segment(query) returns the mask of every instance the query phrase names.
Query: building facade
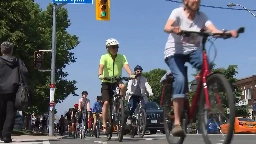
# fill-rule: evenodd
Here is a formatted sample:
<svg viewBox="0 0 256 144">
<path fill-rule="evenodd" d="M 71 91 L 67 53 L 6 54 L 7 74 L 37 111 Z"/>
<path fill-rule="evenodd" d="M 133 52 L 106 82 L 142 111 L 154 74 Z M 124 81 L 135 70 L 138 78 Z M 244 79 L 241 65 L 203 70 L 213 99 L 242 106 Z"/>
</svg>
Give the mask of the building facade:
<svg viewBox="0 0 256 144">
<path fill-rule="evenodd" d="M 256 75 L 252 75 L 252 76 L 240 79 L 234 84 L 239 87 L 240 87 L 242 91 L 242 95 L 241 100 L 248 102 L 249 110 L 249 111 L 251 114 L 251 118 L 256 118 Z"/>
</svg>

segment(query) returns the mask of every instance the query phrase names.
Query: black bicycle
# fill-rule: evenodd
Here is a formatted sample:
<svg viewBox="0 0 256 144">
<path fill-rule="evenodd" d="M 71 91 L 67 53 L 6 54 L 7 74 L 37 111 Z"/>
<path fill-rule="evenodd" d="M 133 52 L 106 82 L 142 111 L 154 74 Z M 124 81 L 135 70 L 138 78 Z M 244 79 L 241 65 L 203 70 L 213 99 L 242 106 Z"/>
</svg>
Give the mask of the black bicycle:
<svg viewBox="0 0 256 144">
<path fill-rule="evenodd" d="M 132 117 L 132 121 L 130 127 L 130 134 L 131 138 L 134 138 L 135 135 L 138 134 L 140 138 L 143 138 L 145 134 L 146 128 L 146 116 L 145 105 L 142 104 L 143 98 L 142 96 L 138 96 L 140 97 L 140 101 L 139 104 L 136 109 Z M 132 95 L 133 97 L 133 94 L 129 94 Z"/>
<path fill-rule="evenodd" d="M 113 93 L 113 98 L 111 103 L 110 101 L 109 110 L 109 120 L 107 123 L 107 128 L 106 126 L 107 134 L 107 139 L 110 140 L 112 136 L 113 129 L 113 125 L 116 125 L 118 138 L 119 142 L 122 142 L 125 128 L 125 124 L 124 103 L 124 96 L 120 95 L 120 90 L 118 86 L 114 82 L 112 88 L 114 95 Z M 131 79 L 128 77 L 105 77 L 104 80 L 111 81 L 115 81 L 119 82 L 123 80 L 125 81 L 129 81 Z"/>
<path fill-rule="evenodd" d="M 95 113 L 96 115 L 96 123 L 94 133 L 95 138 L 99 138 L 102 127 L 102 126 L 100 118 L 99 113 Z"/>
</svg>

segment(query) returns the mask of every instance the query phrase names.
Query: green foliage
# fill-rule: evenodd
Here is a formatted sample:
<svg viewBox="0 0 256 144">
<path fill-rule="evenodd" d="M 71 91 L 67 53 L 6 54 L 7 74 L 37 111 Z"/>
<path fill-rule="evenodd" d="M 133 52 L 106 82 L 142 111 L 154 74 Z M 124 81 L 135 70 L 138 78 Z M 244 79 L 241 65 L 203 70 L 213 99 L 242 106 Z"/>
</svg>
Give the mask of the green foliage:
<svg viewBox="0 0 256 144">
<path fill-rule="evenodd" d="M 238 80 L 235 78 L 238 73 L 237 69 L 238 69 L 237 65 L 229 65 L 227 69 L 223 68 L 218 68 L 213 70 L 213 72 L 219 73 L 224 75 L 227 79 L 232 87 L 233 91 L 233 95 L 235 96 L 235 102 L 238 103 L 240 99 L 241 101 L 242 92 L 241 88 L 237 87 L 235 84 L 235 82 Z M 236 116 L 249 116 L 250 114 L 248 110 L 248 106 L 238 106 L 240 107 L 236 107 Z M 225 102 L 223 102 L 223 107 L 227 107 L 227 101 Z"/>
<path fill-rule="evenodd" d="M 150 100 L 158 103 L 159 105 L 160 101 L 161 87 L 160 78 L 161 80 L 162 76 L 166 73 L 166 70 L 160 69 L 154 69 L 148 72 L 143 72 L 143 75 L 146 77 L 149 84 L 152 88 L 152 91 L 154 95 L 155 96 L 149 97 Z"/>
<path fill-rule="evenodd" d="M 50 74 L 46 73 L 39 72 L 33 68 L 33 60 L 34 52 L 38 50 L 51 49 L 52 20 L 52 5 L 49 5 L 45 11 L 41 10 L 38 4 L 35 3 L 31 0 L 24 0 L 21 2 L 18 0 L 13 0 L 11 1 L 1 2 L 0 19 L 0 23 L 1 27 L 0 32 L 0 42 L 9 41 L 15 44 L 14 51 L 14 55 L 22 59 L 25 63 L 29 71 L 28 80 L 30 87 L 32 91 L 33 99 L 32 104 L 27 112 L 43 113 L 48 110 L 49 100 L 49 96 Z M 57 12 L 57 30 L 56 35 L 57 39 L 56 80 L 56 85 L 55 102 L 59 103 L 65 99 L 69 94 L 76 95 L 74 90 L 78 89 L 75 87 L 76 81 L 70 81 L 66 79 L 69 74 L 63 71 L 66 66 L 72 63 L 76 62 L 76 59 L 71 51 L 73 49 L 79 44 L 78 37 L 70 34 L 65 30 L 70 26 L 70 22 L 68 18 L 68 11 L 64 8 L 60 8 Z M 44 64 L 46 69 L 50 69 L 51 55 L 46 53 L 45 54 L 45 59 Z"/>
</svg>

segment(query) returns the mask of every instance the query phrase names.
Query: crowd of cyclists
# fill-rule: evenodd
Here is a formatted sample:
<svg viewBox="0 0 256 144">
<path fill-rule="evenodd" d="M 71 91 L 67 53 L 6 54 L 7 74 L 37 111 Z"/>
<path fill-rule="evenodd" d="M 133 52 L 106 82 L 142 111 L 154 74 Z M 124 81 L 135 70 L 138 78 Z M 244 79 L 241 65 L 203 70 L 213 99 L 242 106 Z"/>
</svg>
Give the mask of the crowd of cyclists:
<svg viewBox="0 0 256 144">
<path fill-rule="evenodd" d="M 140 101 L 139 97 L 143 96 L 143 104 L 147 103 L 146 91 L 151 96 L 153 95 L 151 87 L 148 83 L 146 78 L 141 75 L 143 68 L 138 65 L 132 71 L 128 63 L 126 56 L 118 53 L 119 47 L 119 43 L 115 38 L 106 39 L 106 54 L 101 55 L 98 72 L 98 78 L 102 81 L 100 91 L 102 95 L 97 97 L 97 101 L 93 104 L 93 108 L 90 110 L 90 101 L 87 97 L 88 93 L 87 91 L 82 91 L 82 98 L 80 98 L 78 104 L 75 104 L 73 109 L 70 109 L 65 115 L 68 122 L 68 131 L 71 133 L 76 131 L 75 126 L 77 123 L 81 124 L 84 120 L 84 129 L 92 129 L 94 133 L 97 117 L 97 113 L 100 118 L 102 123 L 102 129 L 103 133 L 106 133 L 107 122 L 108 118 L 109 106 L 113 99 L 113 90 L 118 87 L 121 96 L 129 96 L 129 115 L 127 119 L 127 124 L 131 124 L 131 118 L 137 106 Z M 200 0 L 183 0 L 184 6 L 174 9 L 167 20 L 164 30 L 169 36 L 165 46 L 164 57 L 165 62 L 171 71 L 174 77 L 172 101 L 174 116 L 174 124 L 171 132 L 174 137 L 183 137 L 185 133 L 181 125 L 180 115 L 182 111 L 185 94 L 185 69 L 184 65 L 187 61 L 199 70 L 202 64 L 202 49 L 200 46 L 200 42 L 202 41 L 202 37 L 198 35 L 197 36 L 193 35 L 189 37 L 179 35 L 183 30 L 194 31 L 200 31 L 204 29 L 212 33 L 230 33 L 235 39 L 238 35 L 235 30 L 227 31 L 218 30 L 203 12 L 199 11 L 200 4 Z M 121 81 L 114 79 L 112 77 L 121 77 L 123 68 L 125 69 L 130 79 L 127 86 Z M 92 127 L 87 121 L 91 117 L 93 118 Z M 111 78 L 113 79 L 105 79 L 107 78 Z"/>
</svg>

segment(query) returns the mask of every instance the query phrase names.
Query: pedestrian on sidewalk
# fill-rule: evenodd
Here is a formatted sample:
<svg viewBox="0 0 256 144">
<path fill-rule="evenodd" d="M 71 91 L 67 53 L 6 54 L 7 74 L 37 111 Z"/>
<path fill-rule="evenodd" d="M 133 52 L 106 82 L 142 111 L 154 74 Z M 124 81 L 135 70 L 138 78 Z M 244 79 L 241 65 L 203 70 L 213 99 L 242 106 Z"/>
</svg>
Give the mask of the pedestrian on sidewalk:
<svg viewBox="0 0 256 144">
<path fill-rule="evenodd" d="M 0 109 L 0 131 L 1 141 L 8 143 L 12 142 L 11 136 L 14 126 L 16 113 L 17 111 L 15 107 L 15 99 L 19 86 L 20 75 L 19 72 L 24 74 L 27 73 L 27 69 L 24 64 L 22 60 L 19 59 L 14 56 L 12 56 L 13 50 L 14 45 L 12 43 L 8 42 L 3 42 L 1 45 L 1 50 L 2 56 L 0 56 Z"/>
</svg>

